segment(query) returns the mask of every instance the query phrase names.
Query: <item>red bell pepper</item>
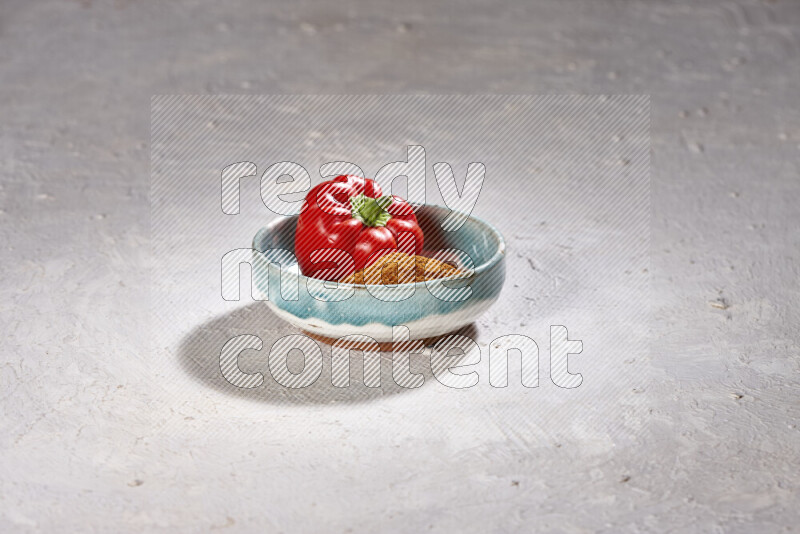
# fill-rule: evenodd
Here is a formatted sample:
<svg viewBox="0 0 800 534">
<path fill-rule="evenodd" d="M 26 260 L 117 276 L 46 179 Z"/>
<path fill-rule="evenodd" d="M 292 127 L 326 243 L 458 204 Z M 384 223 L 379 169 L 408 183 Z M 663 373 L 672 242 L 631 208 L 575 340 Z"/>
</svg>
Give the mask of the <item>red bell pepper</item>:
<svg viewBox="0 0 800 534">
<path fill-rule="evenodd" d="M 383 255 L 399 250 L 410 255 L 419 254 L 423 246 L 423 234 L 412 208 L 406 201 L 395 195 L 383 196 L 380 186 L 372 180 L 350 175 L 342 175 L 313 187 L 307 195 L 298 220 L 295 237 L 295 253 L 303 275 L 326 280 L 339 280 L 373 263 Z"/>
</svg>

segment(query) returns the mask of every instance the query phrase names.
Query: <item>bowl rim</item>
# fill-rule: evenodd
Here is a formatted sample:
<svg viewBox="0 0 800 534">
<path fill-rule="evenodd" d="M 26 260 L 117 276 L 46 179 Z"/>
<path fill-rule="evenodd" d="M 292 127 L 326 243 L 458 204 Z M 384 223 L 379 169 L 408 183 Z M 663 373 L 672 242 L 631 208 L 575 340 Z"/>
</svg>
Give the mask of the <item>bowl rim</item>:
<svg viewBox="0 0 800 534">
<path fill-rule="evenodd" d="M 392 287 L 415 286 L 421 286 L 433 282 L 469 280 L 475 279 L 478 275 L 488 270 L 497 264 L 504 257 L 506 250 L 505 240 L 500 232 L 495 226 L 479 217 L 436 204 L 425 204 L 419 208 L 426 207 L 464 214 L 470 219 L 487 229 L 495 237 L 498 247 L 490 258 L 474 268 L 471 275 L 464 277 L 447 277 L 418 282 L 409 282 L 391 285 Z M 290 219 L 298 218 L 299 215 L 277 217 L 258 230 L 253 239 L 252 249 L 263 255 L 263 251 L 256 246 L 256 242 L 265 234 L 273 231 L 276 226 Z M 366 290 L 367 285 L 380 288 L 381 284 L 354 284 L 313 278 L 303 274 L 300 270 L 298 264 L 298 271 L 296 275 L 299 279 L 312 280 L 319 282 L 334 282 L 339 285 L 335 288 L 329 288 L 323 284 L 326 289 L 335 290 L 343 288 L 350 288 Z M 279 270 L 288 274 L 295 275 L 280 264 Z"/>
</svg>

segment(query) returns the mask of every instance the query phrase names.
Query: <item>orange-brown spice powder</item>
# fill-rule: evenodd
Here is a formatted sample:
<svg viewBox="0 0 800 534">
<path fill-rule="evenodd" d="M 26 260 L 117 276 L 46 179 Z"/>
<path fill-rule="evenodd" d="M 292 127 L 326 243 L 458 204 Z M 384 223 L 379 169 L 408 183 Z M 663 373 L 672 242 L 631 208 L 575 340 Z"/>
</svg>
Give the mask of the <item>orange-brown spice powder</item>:
<svg viewBox="0 0 800 534">
<path fill-rule="evenodd" d="M 371 265 L 344 278 L 339 282 L 351 284 L 390 285 L 401 283 L 423 282 L 428 280 L 459 276 L 466 274 L 464 271 L 448 263 L 436 259 L 418 255 L 412 256 L 398 251 L 385 255 Z"/>
</svg>

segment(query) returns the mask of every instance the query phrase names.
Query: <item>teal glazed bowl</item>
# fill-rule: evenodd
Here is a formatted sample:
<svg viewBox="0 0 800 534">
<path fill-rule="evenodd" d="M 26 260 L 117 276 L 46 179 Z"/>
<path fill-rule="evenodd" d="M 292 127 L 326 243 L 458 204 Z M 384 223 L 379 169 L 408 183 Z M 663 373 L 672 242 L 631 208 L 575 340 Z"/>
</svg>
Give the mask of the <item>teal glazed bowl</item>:
<svg viewBox="0 0 800 534">
<path fill-rule="evenodd" d="M 429 256 L 441 250 L 458 250 L 462 258 L 465 253 L 474 266 L 466 276 L 387 286 L 375 285 L 369 286 L 327 282 L 302 275 L 294 255 L 294 241 L 297 216 L 277 219 L 257 232 L 253 244 L 254 253 L 253 274 L 254 286 L 277 316 L 316 337 L 337 339 L 350 334 L 368 336 L 380 343 L 392 342 L 393 325 L 407 326 L 412 340 L 437 337 L 454 331 L 475 321 L 498 299 L 505 279 L 505 243 L 500 233 L 491 225 L 471 215 L 460 228 L 454 231 L 444 231 L 441 224 L 451 212 L 445 207 L 426 205 L 417 210 L 417 217 L 425 237 L 423 254 Z M 468 261 L 457 261 L 459 268 L 469 267 Z"/>
</svg>

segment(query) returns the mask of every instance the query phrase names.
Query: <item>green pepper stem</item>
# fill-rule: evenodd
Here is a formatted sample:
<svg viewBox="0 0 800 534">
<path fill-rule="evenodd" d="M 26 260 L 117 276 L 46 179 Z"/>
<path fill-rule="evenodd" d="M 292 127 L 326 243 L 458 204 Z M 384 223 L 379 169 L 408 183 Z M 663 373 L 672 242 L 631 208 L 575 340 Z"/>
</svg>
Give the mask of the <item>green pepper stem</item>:
<svg viewBox="0 0 800 534">
<path fill-rule="evenodd" d="M 385 210 L 393 201 L 392 195 L 386 195 L 376 199 L 368 197 L 362 193 L 362 194 L 350 198 L 353 217 L 361 221 L 364 225 L 372 227 L 383 227 L 392 216 Z"/>
</svg>

